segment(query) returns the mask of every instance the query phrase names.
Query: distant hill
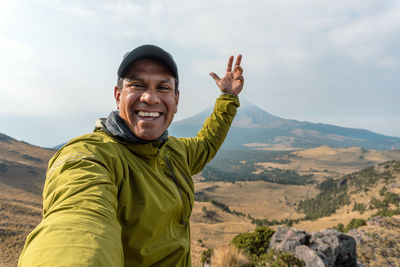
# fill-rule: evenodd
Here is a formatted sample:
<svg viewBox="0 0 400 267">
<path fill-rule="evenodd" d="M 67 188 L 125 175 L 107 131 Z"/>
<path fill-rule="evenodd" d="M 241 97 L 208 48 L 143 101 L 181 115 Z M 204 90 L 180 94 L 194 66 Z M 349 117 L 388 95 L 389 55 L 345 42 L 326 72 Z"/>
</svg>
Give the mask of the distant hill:
<svg viewBox="0 0 400 267">
<path fill-rule="evenodd" d="M 58 150 L 63 147 L 66 143 L 67 142 L 60 144 L 51 148 L 53 150 Z"/>
<path fill-rule="evenodd" d="M 53 150 L 37 147 L 24 142 L 18 141 L 11 137 L 0 133 L 0 252 L 0 266 L 15 266 L 27 235 L 41 220 L 42 210 L 41 211 L 42 200 L 41 193 L 45 179 L 45 175 L 49 159 L 56 152 Z"/>
<path fill-rule="evenodd" d="M 36 194 L 40 194 L 41 192 L 44 181 L 44 177 L 49 159 L 55 152 L 55 150 L 47 149 L 35 146 L 22 141 L 17 141 L 16 139 L 0 133 L 0 183 Z"/>
<path fill-rule="evenodd" d="M 383 150 L 400 149 L 400 138 L 387 136 L 375 133 L 367 130 L 342 127 L 328 124 L 305 122 L 281 118 L 273 115 L 267 112 L 248 101 L 241 101 L 241 106 L 226 140 L 223 146 L 224 149 L 238 149 L 281 150 L 295 150 L 316 147 L 324 145 L 332 147 L 347 147 L 356 146 L 368 149 Z M 191 117 L 176 122 L 172 124 L 169 130 L 170 134 L 179 137 L 187 137 L 194 136 L 200 129 L 204 121 L 211 113 L 212 109 L 209 108 Z"/>
</svg>

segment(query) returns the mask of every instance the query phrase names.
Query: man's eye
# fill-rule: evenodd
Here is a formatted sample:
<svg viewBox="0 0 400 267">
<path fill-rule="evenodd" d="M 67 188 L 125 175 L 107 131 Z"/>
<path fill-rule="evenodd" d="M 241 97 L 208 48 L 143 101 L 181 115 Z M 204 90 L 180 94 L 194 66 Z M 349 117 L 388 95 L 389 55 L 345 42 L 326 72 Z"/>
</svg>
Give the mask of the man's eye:
<svg viewBox="0 0 400 267">
<path fill-rule="evenodd" d="M 171 88 L 167 86 L 161 86 L 160 85 L 159 90 L 163 91 L 167 91 L 171 90 Z"/>
<path fill-rule="evenodd" d="M 145 86 L 143 84 L 137 83 L 132 83 L 127 85 L 130 87 L 133 88 L 142 88 Z"/>
</svg>

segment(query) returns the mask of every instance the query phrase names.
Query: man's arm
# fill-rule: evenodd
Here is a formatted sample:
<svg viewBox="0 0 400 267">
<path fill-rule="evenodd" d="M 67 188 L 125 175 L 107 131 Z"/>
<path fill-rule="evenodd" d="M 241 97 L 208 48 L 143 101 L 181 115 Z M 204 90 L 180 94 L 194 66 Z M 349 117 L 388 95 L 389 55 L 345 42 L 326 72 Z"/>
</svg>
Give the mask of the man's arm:
<svg viewBox="0 0 400 267">
<path fill-rule="evenodd" d="M 236 114 L 236 111 L 240 104 L 239 103 L 238 94 L 242 91 L 244 83 L 243 70 L 240 65 L 241 63 L 242 56 L 238 55 L 235 66 L 232 71 L 232 66 L 234 58 L 233 55 L 229 58 L 225 75 L 221 78 L 216 74 L 212 72 L 210 74 L 215 81 L 222 93 L 222 94 L 216 101 L 213 112 L 209 118 L 205 122 L 202 128 L 195 138 L 186 139 L 188 146 L 188 158 L 190 167 L 193 175 L 201 171 L 204 167 L 215 155 L 222 144 L 226 136 L 231 125 L 232 121 Z"/>
<path fill-rule="evenodd" d="M 108 156 L 103 152 L 97 152 L 94 145 L 83 142 L 78 142 L 63 148 L 50 162 L 43 194 L 44 201 L 43 210 L 43 220 L 38 226 L 27 238 L 24 249 L 19 260 L 19 266 L 123 266 L 123 252 L 121 242 L 121 228 L 117 220 L 116 212 L 118 203 L 117 196 L 118 192 L 117 179 L 111 166 L 112 156 Z"/>
</svg>

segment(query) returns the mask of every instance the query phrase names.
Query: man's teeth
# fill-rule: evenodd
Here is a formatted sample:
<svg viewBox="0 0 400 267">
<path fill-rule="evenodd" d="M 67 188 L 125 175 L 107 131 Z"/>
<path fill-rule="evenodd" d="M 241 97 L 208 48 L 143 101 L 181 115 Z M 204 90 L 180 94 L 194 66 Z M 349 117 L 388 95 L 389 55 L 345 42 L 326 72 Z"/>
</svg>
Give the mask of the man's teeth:
<svg viewBox="0 0 400 267">
<path fill-rule="evenodd" d="M 159 112 L 149 112 L 139 111 L 138 114 L 140 117 L 150 117 L 157 118 L 161 115 L 160 114 Z"/>
</svg>

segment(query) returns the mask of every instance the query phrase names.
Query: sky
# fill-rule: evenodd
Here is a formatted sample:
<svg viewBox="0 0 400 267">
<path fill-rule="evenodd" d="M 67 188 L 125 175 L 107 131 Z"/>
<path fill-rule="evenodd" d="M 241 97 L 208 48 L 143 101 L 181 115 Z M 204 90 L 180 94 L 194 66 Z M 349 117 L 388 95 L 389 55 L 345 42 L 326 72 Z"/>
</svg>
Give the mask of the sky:
<svg viewBox="0 0 400 267">
<path fill-rule="evenodd" d="M 20 140 L 44 147 L 52 147 L 93 130 L 96 119 L 107 116 L 116 107 L 113 92 L 117 79 L 117 70 L 124 54 L 142 44 L 155 44 L 170 52 L 178 65 L 180 77 L 180 101 L 175 121 L 191 116 L 211 106 L 220 93 L 209 74 L 212 71 L 223 76 L 228 56 L 243 54 L 242 63 L 246 85 L 240 95 L 273 115 L 288 119 L 326 123 L 347 127 L 366 129 L 382 134 L 400 137 L 400 1 L 352 0 L 345 1 L 289 0 L 274 1 L 270 0 L 211 0 L 139 0 L 135 1 L 67 0 L 0 0 L 0 132 Z"/>
</svg>

